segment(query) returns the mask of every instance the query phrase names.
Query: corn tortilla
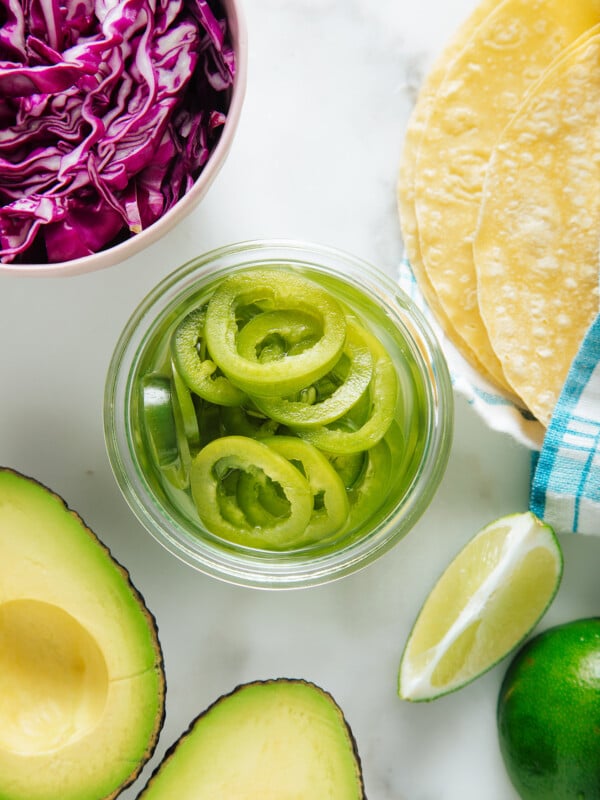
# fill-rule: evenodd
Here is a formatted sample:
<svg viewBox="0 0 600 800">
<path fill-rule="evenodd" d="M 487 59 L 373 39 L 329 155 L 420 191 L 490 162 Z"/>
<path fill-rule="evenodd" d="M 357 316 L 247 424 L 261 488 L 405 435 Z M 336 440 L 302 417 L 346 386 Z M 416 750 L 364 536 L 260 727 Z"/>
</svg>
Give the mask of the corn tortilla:
<svg viewBox="0 0 600 800">
<path fill-rule="evenodd" d="M 436 96 L 418 146 L 415 176 L 415 210 L 423 268 L 451 326 L 455 328 L 501 387 L 512 388 L 490 340 L 479 310 L 477 280 L 472 247 L 487 166 L 494 147 L 505 126 L 517 111 L 527 91 L 567 46 L 600 20 L 600 0 L 580 0 L 576 3 L 559 0 L 506 0 L 484 19 L 447 70 Z"/>
<path fill-rule="evenodd" d="M 477 28 L 496 7 L 507 0 L 483 0 L 462 25 L 454 37 L 434 63 L 419 92 L 416 104 L 406 129 L 400 163 L 397 190 L 397 196 L 402 235 L 405 251 L 413 272 L 425 299 L 446 334 L 469 361 L 475 365 L 488 379 L 492 379 L 479 359 L 452 325 L 439 301 L 423 265 L 420 248 L 415 203 L 416 158 L 420 140 L 427 123 L 438 90 L 449 66 L 460 53 Z"/>
<path fill-rule="evenodd" d="M 541 78 L 499 140 L 488 167 L 479 225 L 473 247 L 479 290 L 480 311 L 506 375 L 535 416 L 547 426 L 574 357 L 586 331 L 599 309 L 600 179 L 600 25 L 591 37 L 584 37 L 584 43 L 572 49 Z"/>
</svg>

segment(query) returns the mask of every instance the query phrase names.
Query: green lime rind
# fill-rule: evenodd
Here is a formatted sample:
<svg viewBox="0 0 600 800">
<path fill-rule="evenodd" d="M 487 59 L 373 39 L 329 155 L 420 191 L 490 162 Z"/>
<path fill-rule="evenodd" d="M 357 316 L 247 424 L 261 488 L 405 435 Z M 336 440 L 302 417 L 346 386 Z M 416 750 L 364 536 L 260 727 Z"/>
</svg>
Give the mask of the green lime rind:
<svg viewBox="0 0 600 800">
<path fill-rule="evenodd" d="M 598 745 L 600 726 L 600 617 L 590 617 L 570 621 L 544 630 L 525 643 L 513 658 L 507 669 L 498 695 L 497 712 L 498 739 L 503 760 L 511 782 L 523 800 L 591 800 L 600 797 L 600 749 Z"/>
<path fill-rule="evenodd" d="M 562 579 L 564 562 L 561 546 L 553 528 L 528 511 L 504 516 L 483 527 L 459 552 L 442 573 L 423 604 L 408 636 L 400 661 L 397 690 L 401 699 L 413 702 L 428 702 L 459 690 L 489 671 L 521 645 L 543 617 L 554 600 Z M 497 606 L 498 598 L 504 601 L 509 611 L 511 596 L 506 591 L 485 595 L 482 591 L 486 578 L 476 588 L 480 595 L 468 596 L 469 573 L 458 572 L 457 564 L 462 561 L 466 566 L 469 549 L 476 556 L 476 548 L 485 545 L 495 530 L 500 538 L 503 530 L 522 531 L 523 541 L 516 544 L 516 554 L 530 535 L 550 556 L 554 566 L 551 585 L 547 585 L 540 594 L 538 606 L 524 621 L 517 635 L 507 626 L 498 626 L 497 641 L 488 658 L 479 657 L 475 668 L 460 677 L 460 670 L 455 678 L 435 685 L 431 682 L 418 685 L 418 672 L 410 672 L 415 657 L 411 653 L 417 637 L 422 637 L 427 630 L 423 622 L 437 610 L 443 626 L 444 616 L 452 613 L 448 599 L 462 592 L 469 605 L 472 623 L 454 640 L 450 640 L 447 649 L 453 647 L 464 654 L 465 660 L 472 652 L 479 627 L 486 619 L 486 609 L 489 617 L 489 607 Z M 514 570 L 509 575 L 518 577 L 518 589 L 527 585 L 529 571 L 535 567 L 532 558 L 520 564 L 512 557 Z M 427 662 L 429 651 L 425 649 L 425 657 L 422 665 L 423 671 L 431 669 L 431 660 L 436 658 L 433 652 Z M 489 579 L 503 562 L 500 558 L 487 574 Z M 512 580 L 511 584 L 512 600 L 519 599 Z M 440 645 L 445 628 L 431 647 Z M 449 616 L 448 631 L 458 617 Z M 437 668 L 446 652 L 442 649 Z M 524 611 L 518 605 L 512 611 Z M 522 555 L 527 556 L 528 551 L 525 547 Z M 497 584 L 501 589 L 506 581 Z"/>
</svg>

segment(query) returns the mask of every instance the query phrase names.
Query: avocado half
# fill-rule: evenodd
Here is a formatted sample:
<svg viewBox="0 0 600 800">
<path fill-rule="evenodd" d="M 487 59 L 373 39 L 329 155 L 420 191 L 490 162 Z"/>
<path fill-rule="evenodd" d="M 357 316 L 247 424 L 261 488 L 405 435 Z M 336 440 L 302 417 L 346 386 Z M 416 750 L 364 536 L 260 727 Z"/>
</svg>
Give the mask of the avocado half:
<svg viewBox="0 0 600 800">
<path fill-rule="evenodd" d="M 134 780 L 153 751 L 163 722 L 165 686 L 163 660 L 155 622 L 126 573 L 82 520 L 60 497 L 36 481 L 7 468 L 0 469 L 0 800 L 109 800 Z"/>
<path fill-rule="evenodd" d="M 169 750 L 137 800 L 285 800 L 366 800 L 360 761 L 354 738 L 341 710 L 329 694 L 312 683 L 300 680 L 282 678 L 244 684 L 220 698 L 192 722 L 188 730 Z"/>
</svg>

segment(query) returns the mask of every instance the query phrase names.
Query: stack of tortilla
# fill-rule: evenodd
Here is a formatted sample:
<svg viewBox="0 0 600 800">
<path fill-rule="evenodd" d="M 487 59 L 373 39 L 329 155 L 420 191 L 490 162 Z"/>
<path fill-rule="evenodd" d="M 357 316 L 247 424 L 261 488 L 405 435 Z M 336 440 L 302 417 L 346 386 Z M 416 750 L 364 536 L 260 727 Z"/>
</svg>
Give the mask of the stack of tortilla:
<svg viewBox="0 0 600 800">
<path fill-rule="evenodd" d="M 419 286 L 445 333 L 466 359 L 508 396 L 525 405 L 544 426 L 548 424 L 571 363 L 588 328 L 599 309 L 600 190 L 600 0 L 483 0 L 433 67 L 421 91 L 406 134 L 398 186 L 400 218 L 406 252 Z"/>
</svg>

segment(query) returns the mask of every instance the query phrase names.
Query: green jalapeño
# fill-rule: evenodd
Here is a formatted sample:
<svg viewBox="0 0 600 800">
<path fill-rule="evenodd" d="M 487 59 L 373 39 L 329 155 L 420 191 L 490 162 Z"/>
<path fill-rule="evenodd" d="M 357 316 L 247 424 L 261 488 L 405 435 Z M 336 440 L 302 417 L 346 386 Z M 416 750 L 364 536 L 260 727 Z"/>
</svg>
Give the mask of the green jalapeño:
<svg viewBox="0 0 600 800">
<path fill-rule="evenodd" d="M 427 437 L 421 434 L 426 403 L 421 375 L 406 337 L 376 300 L 341 278 L 310 268 L 267 265 L 235 271 L 187 293 L 180 305 L 158 320 L 146 339 L 133 378 L 130 404 L 132 438 L 141 469 L 156 495 L 201 536 L 238 548 L 265 551 L 332 551 L 362 537 L 393 511 L 416 480 Z"/>
</svg>

